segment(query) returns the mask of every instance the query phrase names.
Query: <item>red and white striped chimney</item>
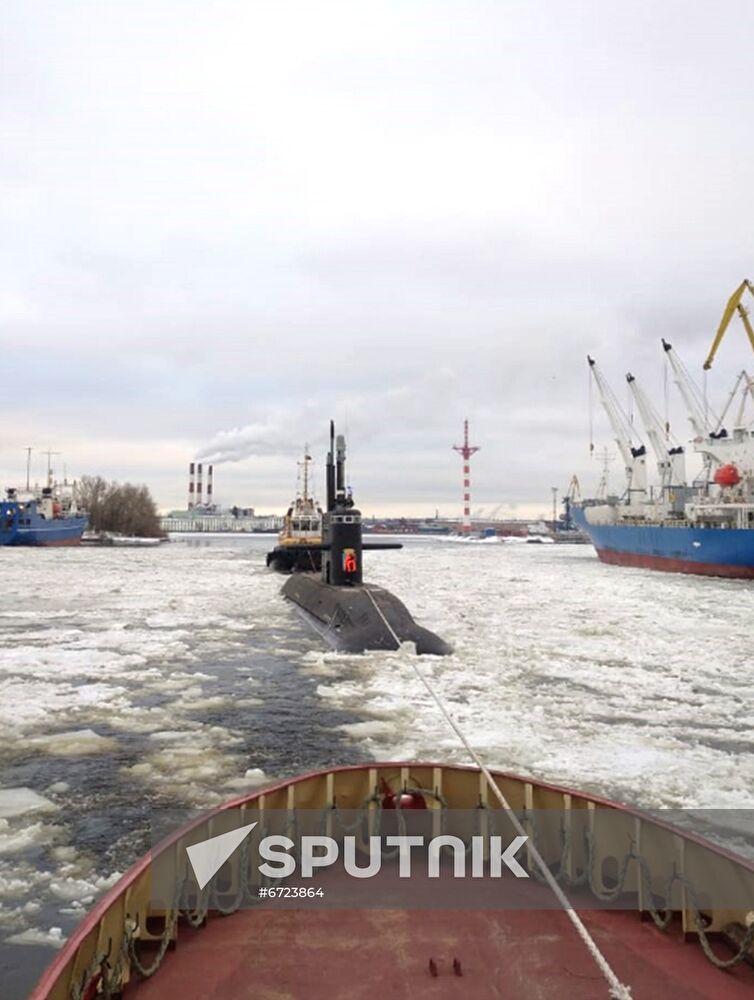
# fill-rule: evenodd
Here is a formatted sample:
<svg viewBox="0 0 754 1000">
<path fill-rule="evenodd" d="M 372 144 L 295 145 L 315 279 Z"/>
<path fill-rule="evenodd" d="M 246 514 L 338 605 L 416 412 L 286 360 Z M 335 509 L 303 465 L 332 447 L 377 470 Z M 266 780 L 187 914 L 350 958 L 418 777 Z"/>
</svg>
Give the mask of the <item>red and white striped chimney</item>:
<svg viewBox="0 0 754 1000">
<path fill-rule="evenodd" d="M 213 501 L 213 466 L 209 464 L 208 469 L 207 485 L 206 500 L 207 506 L 211 506 Z"/>
<path fill-rule="evenodd" d="M 188 510 L 193 509 L 195 497 L 194 494 L 194 485 L 195 463 L 191 462 L 189 469 L 189 480 L 188 503 Z"/>
<path fill-rule="evenodd" d="M 203 493 L 202 470 L 202 464 L 198 462 L 197 467 L 196 494 L 196 502 L 197 506 L 203 506 Z"/>
</svg>

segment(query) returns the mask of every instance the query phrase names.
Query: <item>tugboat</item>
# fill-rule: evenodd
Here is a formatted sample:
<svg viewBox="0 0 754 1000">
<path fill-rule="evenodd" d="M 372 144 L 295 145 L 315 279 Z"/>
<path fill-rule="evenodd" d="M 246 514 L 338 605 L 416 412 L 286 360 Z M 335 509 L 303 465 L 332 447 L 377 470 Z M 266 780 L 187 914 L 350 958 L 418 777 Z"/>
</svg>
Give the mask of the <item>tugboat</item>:
<svg viewBox="0 0 754 1000">
<path fill-rule="evenodd" d="M 268 567 L 282 573 L 301 572 L 319 572 L 321 568 L 321 549 L 317 548 L 322 540 L 322 510 L 314 498 L 309 495 L 309 466 L 312 461 L 307 444 L 301 468 L 301 488 L 285 515 L 282 529 L 278 537 L 278 544 L 267 555 L 266 562 Z"/>
<path fill-rule="evenodd" d="M 332 648 L 346 652 L 399 648 L 404 641 L 414 643 L 418 654 L 447 655 L 453 650 L 442 638 L 416 623 L 403 603 L 385 588 L 364 583 L 362 573 L 362 552 L 368 550 L 403 548 L 400 543 L 363 543 L 361 513 L 355 507 L 351 490 L 345 486 L 345 438 L 341 435 L 335 438 L 334 423 L 330 422 L 330 448 L 326 466 L 327 509 L 323 516 L 322 541 L 318 544 L 297 546 L 302 551 L 316 550 L 321 556 L 321 576 L 310 573 L 295 573 L 284 584 L 282 594 L 298 606 L 307 621 Z"/>
<path fill-rule="evenodd" d="M 30 489 L 27 475 L 26 489 L 21 493 L 15 488 L 7 488 L 5 501 L 0 501 L 0 545 L 19 546 L 59 546 L 80 544 L 82 535 L 88 524 L 87 514 L 79 509 L 77 504 L 75 484 L 54 482 L 52 471 L 48 466 L 47 485 L 38 493 Z"/>
</svg>

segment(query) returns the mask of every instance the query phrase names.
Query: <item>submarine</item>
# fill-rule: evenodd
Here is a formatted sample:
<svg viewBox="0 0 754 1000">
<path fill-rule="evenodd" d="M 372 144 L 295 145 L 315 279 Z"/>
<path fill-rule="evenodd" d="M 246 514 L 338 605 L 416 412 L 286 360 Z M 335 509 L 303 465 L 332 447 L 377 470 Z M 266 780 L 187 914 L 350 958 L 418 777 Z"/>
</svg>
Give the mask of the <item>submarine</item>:
<svg viewBox="0 0 754 1000">
<path fill-rule="evenodd" d="M 281 593 L 296 605 L 304 618 L 333 649 L 344 652 L 362 652 L 368 650 L 395 650 L 404 642 L 414 643 L 418 654 L 449 655 L 453 648 L 439 636 L 416 623 L 405 605 L 387 589 L 363 581 L 362 557 L 364 551 L 403 548 L 400 543 L 363 543 L 361 512 L 355 508 L 351 491 L 345 487 L 345 438 L 341 435 L 335 436 L 335 426 L 330 422 L 330 449 L 327 456 L 326 473 L 327 506 L 322 519 L 322 542 L 303 547 L 321 553 L 321 573 L 296 572 L 287 579 Z"/>
</svg>

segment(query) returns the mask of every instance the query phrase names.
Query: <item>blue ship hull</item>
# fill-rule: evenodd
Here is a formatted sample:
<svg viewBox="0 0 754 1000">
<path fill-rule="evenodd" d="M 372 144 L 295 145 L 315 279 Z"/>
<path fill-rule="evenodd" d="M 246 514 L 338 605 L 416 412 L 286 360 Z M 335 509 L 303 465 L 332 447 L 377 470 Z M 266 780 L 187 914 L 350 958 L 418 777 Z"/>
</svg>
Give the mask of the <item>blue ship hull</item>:
<svg viewBox="0 0 754 1000">
<path fill-rule="evenodd" d="M 754 579 L 754 529 L 709 528 L 665 525 L 591 524 L 586 521 L 585 512 L 588 508 L 573 507 L 573 517 L 577 524 L 590 538 L 601 560 L 607 563 L 633 567 L 701 575 Z"/>
<path fill-rule="evenodd" d="M 88 522 L 86 515 L 62 516 L 47 518 L 37 511 L 36 501 L 20 504 L 14 501 L 0 501 L 0 545 L 17 546 L 51 546 L 78 545 Z"/>
</svg>

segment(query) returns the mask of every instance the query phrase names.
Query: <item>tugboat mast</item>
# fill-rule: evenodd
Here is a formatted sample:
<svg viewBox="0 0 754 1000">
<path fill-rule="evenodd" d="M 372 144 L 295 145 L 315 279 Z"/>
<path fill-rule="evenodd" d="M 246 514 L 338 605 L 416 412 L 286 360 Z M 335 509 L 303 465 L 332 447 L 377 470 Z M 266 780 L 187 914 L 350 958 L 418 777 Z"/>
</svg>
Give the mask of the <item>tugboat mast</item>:
<svg viewBox="0 0 754 1000">
<path fill-rule="evenodd" d="M 305 443 L 305 452 L 303 461 L 298 464 L 302 469 L 303 482 L 302 493 L 302 500 L 307 502 L 310 498 L 308 493 L 309 471 L 309 466 L 312 460 L 311 456 L 309 453 L 309 444 Z"/>
<path fill-rule="evenodd" d="M 308 499 L 308 472 L 310 457 L 308 454 L 308 445 L 305 446 L 304 466 L 303 475 L 304 473 L 303 493 L 305 501 Z"/>
</svg>

